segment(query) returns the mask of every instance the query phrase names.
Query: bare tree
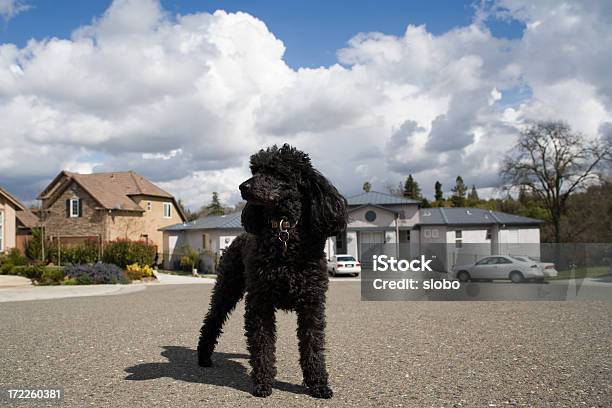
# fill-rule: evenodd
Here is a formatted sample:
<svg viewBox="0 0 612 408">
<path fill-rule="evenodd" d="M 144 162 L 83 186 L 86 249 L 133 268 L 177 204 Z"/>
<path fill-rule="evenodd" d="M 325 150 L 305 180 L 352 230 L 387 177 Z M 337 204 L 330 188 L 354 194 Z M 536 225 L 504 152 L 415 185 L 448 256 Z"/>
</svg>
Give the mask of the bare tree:
<svg viewBox="0 0 612 408">
<path fill-rule="evenodd" d="M 587 140 L 582 134 L 573 132 L 567 123 L 556 121 L 534 122 L 522 132 L 514 149 L 506 156 L 500 174 L 507 188 L 523 188 L 530 192 L 542 202 L 549 214 L 553 226 L 556 243 L 561 241 L 561 219 L 566 210 L 568 197 L 574 192 L 583 189 L 597 180 L 599 169 L 610 156 L 611 152 L 610 143 L 602 140 Z"/>
</svg>

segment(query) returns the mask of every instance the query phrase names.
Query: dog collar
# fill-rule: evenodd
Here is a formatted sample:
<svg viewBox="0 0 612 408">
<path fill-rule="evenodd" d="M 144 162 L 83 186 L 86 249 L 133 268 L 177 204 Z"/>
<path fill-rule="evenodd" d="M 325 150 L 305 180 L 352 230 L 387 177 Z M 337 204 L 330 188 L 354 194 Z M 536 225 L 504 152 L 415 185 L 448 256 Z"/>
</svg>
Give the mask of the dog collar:
<svg viewBox="0 0 612 408">
<path fill-rule="evenodd" d="M 283 246 L 283 255 L 285 255 L 287 251 L 287 243 L 290 237 L 289 230 L 294 229 L 299 225 L 297 220 L 292 227 L 289 221 L 286 217 L 282 217 L 277 221 L 271 221 L 271 225 L 273 229 L 278 229 L 277 238 L 282 242 Z"/>
<path fill-rule="evenodd" d="M 298 224 L 297 220 L 296 222 L 292 227 L 289 221 L 286 217 L 281 217 L 280 220 L 273 220 L 270 222 L 272 229 L 277 229 L 280 231 L 286 231 L 290 229 L 294 229 Z"/>
</svg>

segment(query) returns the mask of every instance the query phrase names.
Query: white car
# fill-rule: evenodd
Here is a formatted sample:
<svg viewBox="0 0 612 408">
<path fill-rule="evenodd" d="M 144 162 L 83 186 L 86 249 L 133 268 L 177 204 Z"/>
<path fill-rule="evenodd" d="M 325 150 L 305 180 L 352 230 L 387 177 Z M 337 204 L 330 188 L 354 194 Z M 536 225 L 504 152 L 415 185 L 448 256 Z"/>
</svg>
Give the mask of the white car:
<svg viewBox="0 0 612 408">
<path fill-rule="evenodd" d="M 555 277 L 559 274 L 555 267 L 555 263 L 541 262 L 538 260 L 531 257 L 521 256 L 512 256 L 514 258 L 528 262 L 532 261 L 537 263 L 543 273 L 544 277 Z"/>
<path fill-rule="evenodd" d="M 361 263 L 355 259 L 352 255 L 342 254 L 338 254 L 340 255 L 335 255 L 328 261 L 327 266 L 329 273 L 333 276 L 343 274 L 347 274 L 357 276 L 361 273 Z"/>
<path fill-rule="evenodd" d="M 472 264 L 454 266 L 449 275 L 451 278 L 466 282 L 464 281 L 483 279 L 489 280 L 504 279 L 510 279 L 512 282 L 517 283 L 527 280 L 543 281 L 546 276 L 556 276 L 557 272 L 554 268 L 554 264 L 541 263 L 524 256 L 493 255 L 485 257 Z"/>
</svg>

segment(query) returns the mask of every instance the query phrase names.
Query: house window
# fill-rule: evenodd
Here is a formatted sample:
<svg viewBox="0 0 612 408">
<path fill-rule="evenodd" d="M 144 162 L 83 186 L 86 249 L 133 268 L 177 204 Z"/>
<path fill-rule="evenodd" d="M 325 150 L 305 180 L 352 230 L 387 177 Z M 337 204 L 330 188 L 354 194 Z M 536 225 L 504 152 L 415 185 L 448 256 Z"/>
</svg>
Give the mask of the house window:
<svg viewBox="0 0 612 408">
<path fill-rule="evenodd" d="M 81 212 L 80 205 L 80 201 L 78 198 L 74 198 L 69 200 L 69 215 L 71 218 L 75 218 L 80 216 Z"/>
<path fill-rule="evenodd" d="M 434 238 L 438 238 L 439 236 L 439 231 L 436 229 L 432 229 L 431 232 L 431 237 Z"/>
<path fill-rule="evenodd" d="M 151 211 L 152 207 L 152 205 L 151 201 L 148 201 L 147 204 L 147 211 Z"/>
<path fill-rule="evenodd" d="M 491 229 L 488 229 L 486 232 L 486 240 L 491 240 L 492 238 L 492 234 Z"/>
<path fill-rule="evenodd" d="M 344 247 L 344 236 L 342 233 L 336 236 L 336 250 L 339 254 L 340 253 L 344 252 L 345 248 Z"/>
<path fill-rule="evenodd" d="M 163 210 L 164 208 L 163 214 L 164 218 L 171 218 L 172 210 L 172 208 L 170 203 L 164 203 Z"/>
<path fill-rule="evenodd" d="M 375 221 L 377 216 L 375 212 L 370 210 L 365 213 L 365 217 L 366 221 L 370 222 L 374 222 Z"/>
<path fill-rule="evenodd" d="M 456 248 L 462 248 L 462 230 L 456 230 L 455 233 L 455 242 Z"/>
<path fill-rule="evenodd" d="M 424 237 L 427 238 L 431 238 L 431 229 L 424 229 Z"/>
<path fill-rule="evenodd" d="M 0 252 L 3 252 L 4 250 L 4 238 L 3 240 L 4 234 L 4 212 L 2 211 L 0 211 Z"/>
<path fill-rule="evenodd" d="M 208 250 L 209 248 L 209 234 L 204 233 L 203 235 L 202 233 L 202 247 L 204 250 Z"/>
</svg>

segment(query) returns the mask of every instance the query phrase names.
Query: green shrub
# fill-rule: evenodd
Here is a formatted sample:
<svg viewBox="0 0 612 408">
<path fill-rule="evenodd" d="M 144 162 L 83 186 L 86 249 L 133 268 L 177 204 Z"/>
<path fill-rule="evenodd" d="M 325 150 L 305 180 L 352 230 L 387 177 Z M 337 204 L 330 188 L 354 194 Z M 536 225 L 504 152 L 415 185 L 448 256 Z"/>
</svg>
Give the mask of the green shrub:
<svg viewBox="0 0 612 408">
<path fill-rule="evenodd" d="M 95 239 L 88 239 L 83 242 L 78 244 L 62 244 L 60 249 L 56 243 L 50 243 L 46 246 L 47 250 L 47 258 L 51 263 L 64 265 L 71 264 L 92 264 L 98 261 L 99 255 L 99 242 Z"/>
<path fill-rule="evenodd" d="M 74 284 L 81 285 L 90 285 L 95 283 L 90 275 L 84 274 L 74 278 L 70 278 L 70 280 L 74 280 L 76 283 Z"/>
<path fill-rule="evenodd" d="M 20 266 L 27 265 L 28 261 L 28 259 L 24 256 L 21 253 L 17 248 L 12 248 L 4 258 L 4 263 L 10 263 L 15 266 Z"/>
<path fill-rule="evenodd" d="M 1 265 L 0 268 L 0 274 L 5 275 L 14 275 L 18 273 L 15 270 L 15 266 L 10 262 L 5 260 Z"/>
<path fill-rule="evenodd" d="M 27 257 L 31 260 L 38 261 L 42 260 L 42 228 L 32 228 L 32 237 L 26 242 L 25 253 Z"/>
<path fill-rule="evenodd" d="M 62 282 L 64 286 L 65 285 L 79 285 L 79 283 L 77 279 L 71 278 L 67 278 L 69 279 L 66 279 Z"/>
<path fill-rule="evenodd" d="M 198 267 L 200 262 L 200 256 L 199 252 L 188 246 L 181 248 L 181 253 L 185 254 L 180 258 L 179 263 L 181 267 L 190 271 L 193 269 Z"/>
<path fill-rule="evenodd" d="M 104 262 L 116 265 L 124 269 L 129 265 L 135 264 L 151 266 L 154 264 L 157 250 L 156 246 L 142 241 L 117 240 L 109 242 L 104 248 L 103 259 Z"/>
<path fill-rule="evenodd" d="M 29 265 L 27 266 L 22 266 L 14 268 L 17 270 L 16 274 L 30 279 L 39 281 L 41 278 L 45 270 L 45 267 L 41 265 Z"/>
<path fill-rule="evenodd" d="M 56 285 L 61 284 L 65 276 L 64 268 L 59 267 L 45 267 L 39 282 L 42 285 Z"/>
</svg>

